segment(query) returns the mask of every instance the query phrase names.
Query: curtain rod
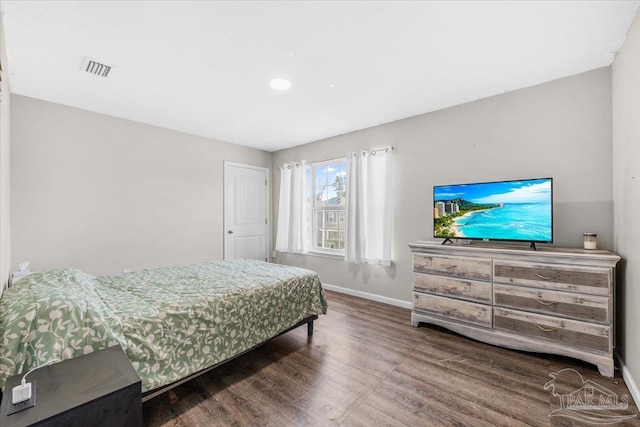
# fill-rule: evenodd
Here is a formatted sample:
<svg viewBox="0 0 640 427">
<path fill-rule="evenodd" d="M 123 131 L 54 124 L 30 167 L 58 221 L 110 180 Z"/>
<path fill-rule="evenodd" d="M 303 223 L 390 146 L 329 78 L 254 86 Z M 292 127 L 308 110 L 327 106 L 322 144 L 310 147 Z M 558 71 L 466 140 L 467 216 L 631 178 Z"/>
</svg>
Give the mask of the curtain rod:
<svg viewBox="0 0 640 427">
<path fill-rule="evenodd" d="M 378 152 L 383 151 L 386 153 L 390 152 L 388 151 L 393 151 L 395 148 L 391 145 L 388 146 L 383 148 L 381 148 L 369 150 L 369 153 L 374 155 Z M 367 150 L 362 150 L 365 151 Z"/>
<path fill-rule="evenodd" d="M 292 165 L 296 167 L 301 167 L 304 162 L 306 164 L 305 160 L 300 162 L 295 162 L 285 163 L 281 166 L 279 167 L 281 171 L 282 170 L 286 167 L 288 169 L 292 169 Z"/>
<path fill-rule="evenodd" d="M 292 166 L 291 165 L 298 167 L 302 166 L 302 163 L 308 164 L 323 163 L 325 162 L 328 163 L 335 161 L 339 161 L 341 159 L 337 158 L 335 159 L 323 160 L 315 162 L 309 162 L 305 161 L 284 163 L 283 165 L 278 168 L 282 169 L 285 167 L 291 170 Z M 395 151 L 395 147 L 391 145 L 385 147 L 368 150 L 360 150 L 356 151 L 356 153 L 360 152 L 364 152 L 373 155 L 375 155 L 380 152 L 388 153 L 390 151 Z"/>
<path fill-rule="evenodd" d="M 393 146 L 389 145 L 389 146 L 381 148 L 374 149 L 368 150 L 359 150 L 349 155 L 353 155 L 357 157 L 357 156 L 362 154 L 363 155 L 369 155 L 386 154 L 396 149 Z"/>
</svg>

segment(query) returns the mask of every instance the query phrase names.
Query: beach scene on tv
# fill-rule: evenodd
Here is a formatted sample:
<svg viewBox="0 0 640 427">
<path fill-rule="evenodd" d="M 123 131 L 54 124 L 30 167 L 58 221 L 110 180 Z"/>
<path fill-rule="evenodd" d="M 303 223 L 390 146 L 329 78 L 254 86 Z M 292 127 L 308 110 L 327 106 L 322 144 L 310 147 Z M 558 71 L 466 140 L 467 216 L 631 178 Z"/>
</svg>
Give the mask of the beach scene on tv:
<svg viewBox="0 0 640 427">
<path fill-rule="evenodd" d="M 467 184 L 434 187 L 434 237 L 448 238 L 465 238 L 507 240 L 519 240 L 535 242 L 552 242 L 552 192 L 551 179 L 530 180 Z"/>
</svg>

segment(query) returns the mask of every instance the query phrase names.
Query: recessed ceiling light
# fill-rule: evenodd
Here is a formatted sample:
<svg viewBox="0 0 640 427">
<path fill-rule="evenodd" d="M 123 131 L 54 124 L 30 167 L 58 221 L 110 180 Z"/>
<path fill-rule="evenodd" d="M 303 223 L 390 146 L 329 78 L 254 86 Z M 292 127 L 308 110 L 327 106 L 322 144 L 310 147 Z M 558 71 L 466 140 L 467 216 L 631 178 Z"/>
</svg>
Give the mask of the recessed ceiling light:
<svg viewBox="0 0 640 427">
<path fill-rule="evenodd" d="M 272 89 L 282 91 L 289 90 L 291 87 L 291 82 L 288 80 L 284 78 L 274 78 L 270 80 L 269 85 Z"/>
</svg>

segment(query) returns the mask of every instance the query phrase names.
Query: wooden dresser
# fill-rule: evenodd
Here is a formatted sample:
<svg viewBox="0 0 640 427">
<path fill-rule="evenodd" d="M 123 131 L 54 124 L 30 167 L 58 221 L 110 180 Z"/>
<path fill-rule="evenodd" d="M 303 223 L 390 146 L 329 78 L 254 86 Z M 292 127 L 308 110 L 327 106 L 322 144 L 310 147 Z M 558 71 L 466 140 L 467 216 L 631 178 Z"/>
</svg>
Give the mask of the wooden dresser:
<svg viewBox="0 0 640 427">
<path fill-rule="evenodd" d="M 413 252 L 413 268 L 414 272 L 412 325 L 417 327 L 420 322 L 436 324 L 471 338 L 508 348 L 569 356 L 595 364 L 603 376 L 613 377 L 614 372 L 615 267 L 620 258 L 611 252 L 598 250 L 564 249 L 552 247 L 539 248 L 535 251 L 527 248 L 482 244 L 460 245 L 443 245 L 439 242 L 417 242 L 408 244 Z"/>
</svg>

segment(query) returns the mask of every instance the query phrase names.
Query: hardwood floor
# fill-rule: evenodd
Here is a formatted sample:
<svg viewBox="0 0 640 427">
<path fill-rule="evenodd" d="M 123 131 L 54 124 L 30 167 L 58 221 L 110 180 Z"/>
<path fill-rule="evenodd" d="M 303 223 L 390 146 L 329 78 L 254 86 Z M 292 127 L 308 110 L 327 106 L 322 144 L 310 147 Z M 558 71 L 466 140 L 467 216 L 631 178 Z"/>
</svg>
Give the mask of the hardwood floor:
<svg viewBox="0 0 640 427">
<path fill-rule="evenodd" d="M 477 342 L 433 326 L 410 327 L 410 310 L 408 310 L 328 291 L 329 313 L 316 321 L 314 336 L 308 340 L 306 328 L 302 327 L 274 339 L 255 350 L 145 403 L 143 409 L 145 426 L 427 426 L 548 426 L 589 425 L 575 418 L 586 416 L 584 409 L 571 413 L 572 417 L 549 415 L 560 408 L 560 395 L 568 395 L 588 384 L 595 385 L 595 396 L 603 390 L 616 397 L 629 396 L 628 409 L 592 410 L 591 416 L 633 416 L 613 425 L 640 426 L 637 409 L 618 370 L 614 379 L 601 377 L 592 365 L 566 358 L 513 351 Z M 549 375 L 566 368 L 574 369 L 559 374 L 554 384 L 557 397 L 543 387 L 553 378 Z"/>
</svg>

